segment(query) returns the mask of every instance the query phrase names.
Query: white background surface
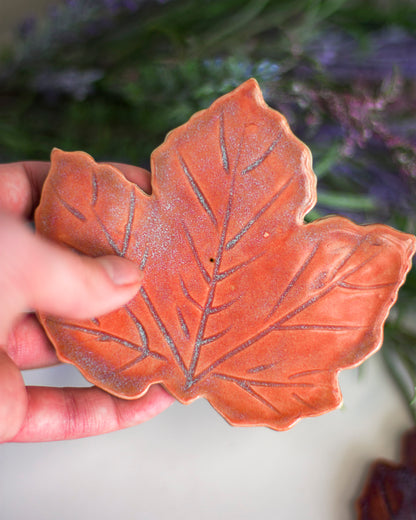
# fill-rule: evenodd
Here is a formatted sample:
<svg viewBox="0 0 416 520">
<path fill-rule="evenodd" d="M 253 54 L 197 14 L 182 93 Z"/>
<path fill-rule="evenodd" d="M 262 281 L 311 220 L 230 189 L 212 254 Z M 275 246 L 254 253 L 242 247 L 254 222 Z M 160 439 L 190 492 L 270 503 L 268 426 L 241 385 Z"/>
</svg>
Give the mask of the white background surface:
<svg viewBox="0 0 416 520">
<path fill-rule="evenodd" d="M 344 408 L 319 417 L 303 420 L 286 432 L 277 432 L 263 428 L 232 428 L 203 400 L 188 406 L 177 404 L 149 422 L 130 429 L 97 437 L 73 441 L 35 444 L 10 444 L 0 446 L 0 520 L 7 520 L 166 520 L 253 520 L 274 519 L 349 520 L 355 518 L 353 503 L 360 492 L 371 460 L 378 457 L 398 460 L 401 434 L 412 424 L 395 386 L 391 382 L 378 354 L 364 364 L 360 372 L 356 369 L 344 371 L 340 378 L 344 399 Z M 26 380 L 32 384 L 73 385 L 84 383 L 76 369 L 68 365 L 28 373 Z"/>
</svg>

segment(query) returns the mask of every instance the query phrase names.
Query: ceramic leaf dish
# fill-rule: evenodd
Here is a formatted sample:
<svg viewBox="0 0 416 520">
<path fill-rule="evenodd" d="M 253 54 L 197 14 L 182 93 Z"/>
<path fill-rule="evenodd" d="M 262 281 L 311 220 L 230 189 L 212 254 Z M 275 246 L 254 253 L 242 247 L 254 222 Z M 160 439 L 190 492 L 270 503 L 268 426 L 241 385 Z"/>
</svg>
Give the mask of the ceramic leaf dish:
<svg viewBox="0 0 416 520">
<path fill-rule="evenodd" d="M 383 324 L 410 267 L 416 239 L 383 225 L 358 226 L 343 217 L 332 217 L 306 224 L 303 217 L 316 203 L 316 185 L 309 149 L 292 134 L 283 116 L 265 104 L 256 80 L 251 79 L 167 135 L 165 142 L 152 153 L 152 195 L 146 194 L 111 165 L 99 165 L 85 152 L 53 151 L 51 168 L 36 215 L 36 227 L 40 234 L 93 257 L 111 253 L 134 260 L 144 272 L 144 283 L 136 297 L 123 308 L 90 321 L 69 321 L 43 315 L 39 317 L 60 358 L 77 366 L 89 381 L 122 398 L 138 398 L 154 383 L 161 383 L 179 402 L 188 403 L 203 396 L 233 425 L 265 425 L 277 430 L 287 429 L 301 417 L 318 415 L 340 406 L 341 398 L 337 377 L 339 370 L 358 365 L 381 346 Z"/>
<path fill-rule="evenodd" d="M 385 460 L 376 460 L 371 466 L 367 480 L 363 488 L 362 493 L 356 503 L 357 520 L 413 520 L 416 516 L 416 429 L 414 428 L 404 435 L 402 442 L 402 460 L 398 464 Z"/>
</svg>

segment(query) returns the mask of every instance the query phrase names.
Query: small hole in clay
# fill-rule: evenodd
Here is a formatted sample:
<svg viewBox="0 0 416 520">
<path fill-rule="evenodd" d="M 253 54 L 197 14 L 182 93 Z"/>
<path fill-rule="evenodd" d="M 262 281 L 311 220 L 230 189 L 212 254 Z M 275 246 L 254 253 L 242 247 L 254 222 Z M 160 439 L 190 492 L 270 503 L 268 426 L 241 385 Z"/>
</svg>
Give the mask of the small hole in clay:
<svg viewBox="0 0 416 520">
<path fill-rule="evenodd" d="M 209 260 L 212 264 L 214 262 L 214 258 L 211 257 Z"/>
</svg>

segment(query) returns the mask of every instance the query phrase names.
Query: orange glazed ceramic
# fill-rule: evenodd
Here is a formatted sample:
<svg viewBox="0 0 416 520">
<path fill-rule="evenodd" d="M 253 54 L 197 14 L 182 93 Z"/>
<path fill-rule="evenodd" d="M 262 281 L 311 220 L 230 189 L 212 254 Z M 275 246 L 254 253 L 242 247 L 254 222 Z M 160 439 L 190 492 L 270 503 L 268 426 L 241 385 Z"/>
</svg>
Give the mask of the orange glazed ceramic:
<svg viewBox="0 0 416 520">
<path fill-rule="evenodd" d="M 52 164 L 36 214 L 36 226 L 40 234 L 93 257 L 112 253 L 134 260 L 144 272 L 144 284 L 135 298 L 121 309 L 89 321 L 69 321 L 43 315 L 39 318 L 62 360 L 75 364 L 89 381 L 120 397 L 131 399 L 142 395 L 153 383 L 160 383 L 183 404 L 204 396 L 232 425 L 265 425 L 277 430 L 287 429 L 301 417 L 318 415 L 338 407 L 342 400 L 336 376 L 341 369 L 356 366 L 381 346 L 383 324 L 410 267 L 415 247 L 415 238 L 382 225 L 358 226 L 345 218 L 333 217 L 305 224 L 303 218 L 316 202 L 316 180 L 311 167 L 311 152 L 291 132 L 283 116 L 266 105 L 256 81 L 251 79 L 170 133 L 163 144 L 152 153 L 152 195 L 147 194 L 126 179 L 114 166 L 97 164 L 84 152 L 67 153 L 54 149 Z"/>
</svg>

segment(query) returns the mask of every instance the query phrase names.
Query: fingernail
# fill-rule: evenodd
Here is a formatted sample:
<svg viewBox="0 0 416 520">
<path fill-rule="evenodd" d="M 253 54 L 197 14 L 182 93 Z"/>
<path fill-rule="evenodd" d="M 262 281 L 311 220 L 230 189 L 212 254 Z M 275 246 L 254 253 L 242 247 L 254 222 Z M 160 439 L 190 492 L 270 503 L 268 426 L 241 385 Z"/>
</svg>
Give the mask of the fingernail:
<svg viewBox="0 0 416 520">
<path fill-rule="evenodd" d="M 140 283 L 143 278 L 143 272 L 139 270 L 138 266 L 132 262 L 115 256 L 114 257 L 108 256 L 110 257 L 101 257 L 97 259 L 104 268 L 110 278 L 115 285 L 131 285 Z"/>
</svg>

